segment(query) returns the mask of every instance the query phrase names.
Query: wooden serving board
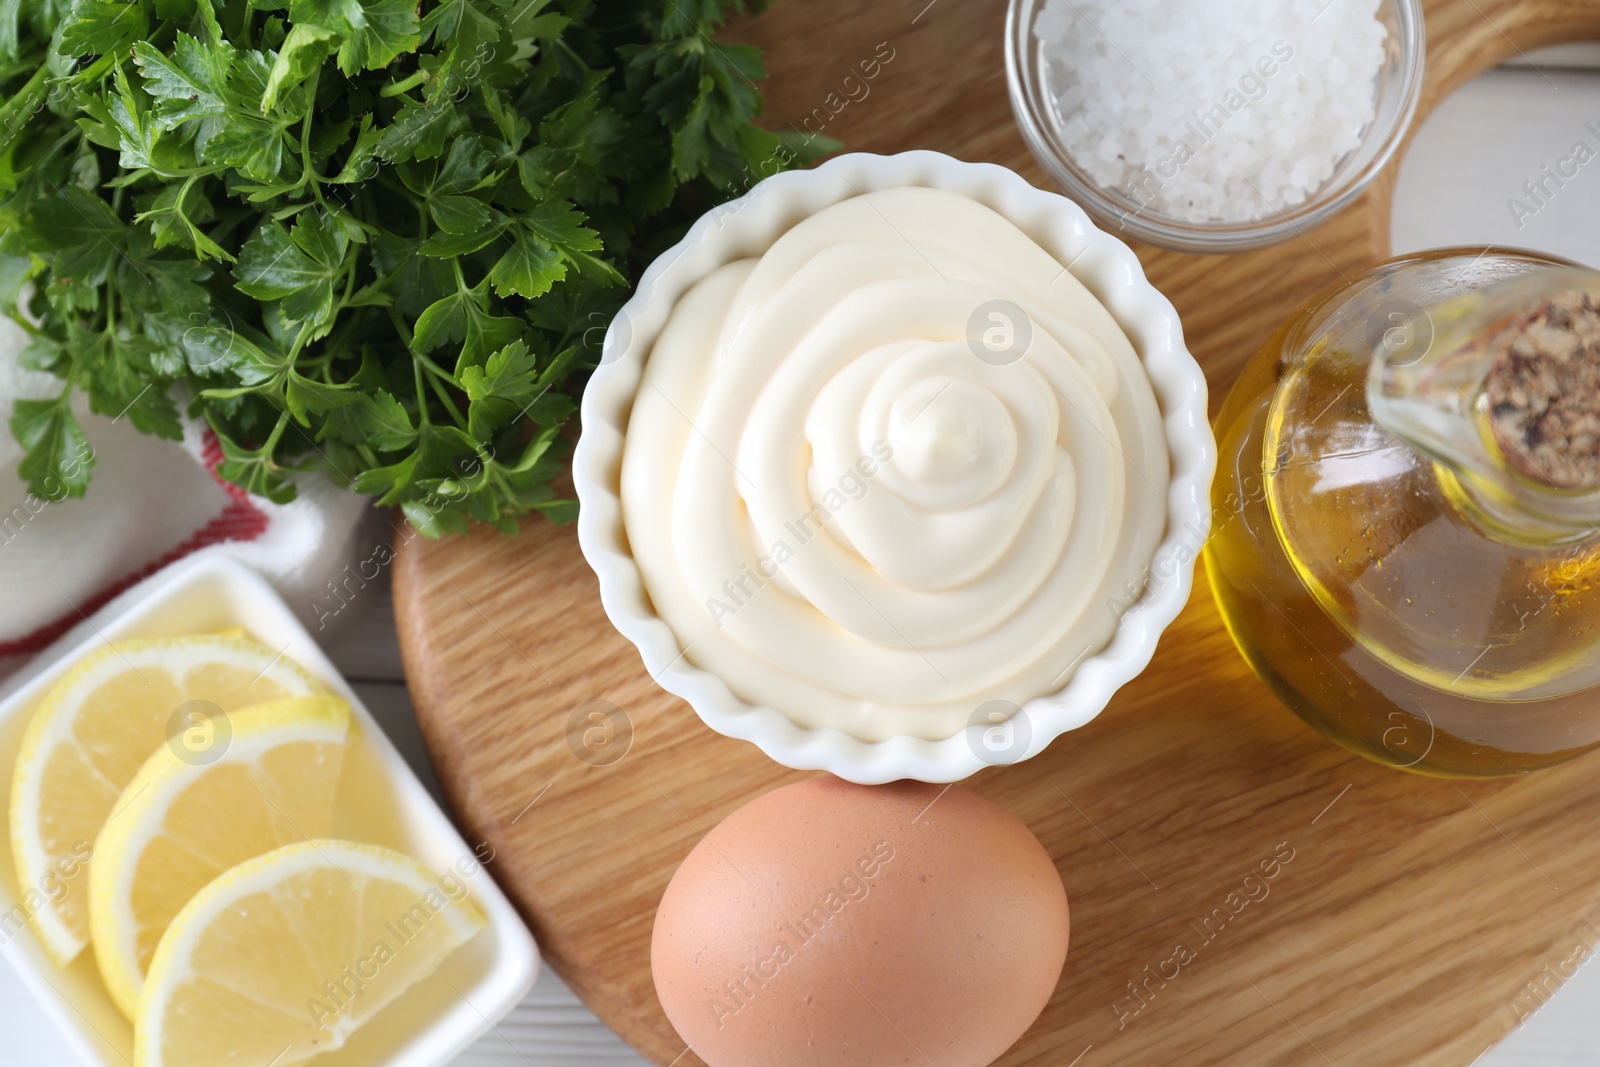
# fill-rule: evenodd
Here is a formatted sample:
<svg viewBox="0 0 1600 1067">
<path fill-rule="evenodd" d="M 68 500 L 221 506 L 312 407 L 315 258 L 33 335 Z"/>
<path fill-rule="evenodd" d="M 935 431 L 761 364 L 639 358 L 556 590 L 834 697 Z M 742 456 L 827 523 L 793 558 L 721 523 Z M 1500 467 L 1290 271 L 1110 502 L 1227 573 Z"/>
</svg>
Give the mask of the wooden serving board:
<svg viewBox="0 0 1600 1067">
<path fill-rule="evenodd" d="M 982 772 L 968 784 L 1025 820 L 1056 860 L 1072 901 L 1075 937 L 1061 981 L 1041 1019 L 1000 1062 L 1009 1065 L 1465 1067 L 1549 996 L 1600 936 L 1600 756 L 1517 781 L 1455 783 L 1382 770 L 1320 739 L 1274 701 L 1230 645 L 1201 574 L 1189 606 L 1164 637 L 1153 664 L 1094 721 L 1026 764 Z M 396 568 L 396 605 L 410 686 L 438 776 L 466 833 L 495 847 L 492 869 L 531 923 L 550 962 L 600 1017 L 657 1064 L 698 1065 L 666 1020 L 652 988 L 648 946 L 655 907 L 676 865 L 715 822 L 760 793 L 803 776 L 703 727 L 689 707 L 651 684 L 634 649 L 609 626 L 572 530 L 534 521 L 518 538 L 489 533 L 403 547 Z M 889 152 L 919 147 L 1004 164 L 1047 186 L 1012 123 L 1003 71 L 1001 0 L 782 0 L 765 16 L 739 24 L 732 35 L 768 50 L 770 121 L 798 125 L 816 109 L 850 149 Z M 1176 303 L 1218 401 L 1244 359 L 1301 299 L 1386 253 L 1392 172 L 1359 205 L 1304 237 L 1257 253 L 1207 258 L 1139 248 L 1150 279 Z M 1600 0 L 1437 0 L 1428 5 L 1428 106 L 1507 55 L 1563 39 L 1600 36 Z M 567 739 L 573 710 L 594 700 L 614 703 L 631 721 L 631 748 L 609 767 L 578 760 Z M 1244 877 L 1277 851 L 1293 850 L 1264 897 L 1237 909 Z M 880 62 L 862 97 L 861 62 Z M 1178 944 L 1194 955 L 1173 973 Z"/>
</svg>

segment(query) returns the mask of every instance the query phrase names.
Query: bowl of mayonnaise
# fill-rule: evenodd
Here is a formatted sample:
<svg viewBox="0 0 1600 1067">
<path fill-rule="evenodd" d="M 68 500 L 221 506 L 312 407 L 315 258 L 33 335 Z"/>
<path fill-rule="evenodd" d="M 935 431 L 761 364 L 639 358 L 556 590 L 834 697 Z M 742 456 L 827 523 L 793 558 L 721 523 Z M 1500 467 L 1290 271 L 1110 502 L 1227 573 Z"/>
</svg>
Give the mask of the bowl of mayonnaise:
<svg viewBox="0 0 1600 1067">
<path fill-rule="evenodd" d="M 574 462 L 581 548 L 598 577 L 604 609 L 659 685 L 687 701 L 714 731 L 753 742 L 779 763 L 863 782 L 959 780 L 984 767 L 1024 760 L 1101 712 L 1114 692 L 1148 665 L 1160 635 L 1186 602 L 1209 525 L 1208 495 L 1215 462 L 1204 375 L 1185 347 L 1178 317 L 1125 244 L 1094 226 L 1079 206 L 1004 169 L 919 150 L 892 156 L 846 154 L 809 171 L 777 174 L 703 217 L 652 265 L 612 325 L 582 404 L 582 432 Z"/>
</svg>

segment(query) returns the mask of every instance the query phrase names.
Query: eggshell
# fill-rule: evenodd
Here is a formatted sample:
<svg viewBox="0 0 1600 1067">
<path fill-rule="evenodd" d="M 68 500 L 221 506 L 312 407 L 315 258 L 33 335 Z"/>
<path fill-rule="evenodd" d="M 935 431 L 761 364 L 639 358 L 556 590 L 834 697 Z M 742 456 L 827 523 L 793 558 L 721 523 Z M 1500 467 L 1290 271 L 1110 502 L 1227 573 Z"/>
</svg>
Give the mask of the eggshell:
<svg viewBox="0 0 1600 1067">
<path fill-rule="evenodd" d="M 660 903 L 653 931 L 652 968 L 658 997 L 679 1034 L 710 1067 L 871 1067 L 933 1063 L 941 1067 L 982 1067 L 996 1059 L 1031 1025 L 1054 991 L 1068 949 L 1069 907 L 1059 873 L 1034 835 L 1018 819 L 966 789 L 907 782 L 868 787 L 820 777 L 772 791 L 736 811 L 704 837 L 677 870 Z"/>
</svg>

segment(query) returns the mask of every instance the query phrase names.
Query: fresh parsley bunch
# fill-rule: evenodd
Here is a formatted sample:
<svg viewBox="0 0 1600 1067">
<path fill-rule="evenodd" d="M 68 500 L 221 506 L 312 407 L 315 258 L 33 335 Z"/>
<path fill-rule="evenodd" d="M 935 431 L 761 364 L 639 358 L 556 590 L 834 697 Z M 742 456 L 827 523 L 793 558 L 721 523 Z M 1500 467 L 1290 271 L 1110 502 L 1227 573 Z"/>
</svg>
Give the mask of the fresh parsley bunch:
<svg viewBox="0 0 1600 1067">
<path fill-rule="evenodd" d="M 334 0 L 0 0 L 0 304 L 34 334 L 24 362 L 65 380 L 58 398 L 17 403 L 10 428 L 27 451 L 20 470 L 38 495 L 82 495 L 89 478 L 86 443 L 70 401 L 81 390 L 93 410 L 165 437 L 179 437 L 178 403 L 209 422 L 224 448 L 221 476 L 279 502 L 293 496 L 292 471 L 317 467 L 403 511 L 426 534 L 463 529 L 471 519 L 515 529 L 517 516 L 536 510 L 563 519 L 575 508 L 550 485 L 561 472 L 575 393 L 632 278 L 699 213 L 768 174 L 833 146 L 759 129 L 761 58 L 757 49 L 713 43 L 711 36 L 740 0 Z"/>
</svg>

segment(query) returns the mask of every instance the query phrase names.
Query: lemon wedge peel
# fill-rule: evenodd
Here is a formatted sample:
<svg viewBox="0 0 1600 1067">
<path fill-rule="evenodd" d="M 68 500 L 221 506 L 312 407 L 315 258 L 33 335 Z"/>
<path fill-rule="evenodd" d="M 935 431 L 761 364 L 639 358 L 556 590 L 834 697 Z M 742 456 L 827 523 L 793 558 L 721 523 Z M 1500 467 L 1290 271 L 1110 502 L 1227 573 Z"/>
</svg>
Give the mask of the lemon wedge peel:
<svg viewBox="0 0 1600 1067">
<path fill-rule="evenodd" d="M 349 1036 L 415 984 L 432 974 L 453 952 L 487 925 L 486 917 L 459 879 L 436 875 L 410 857 L 383 847 L 335 840 L 315 840 L 287 846 L 233 868 L 196 895 L 171 924 L 155 954 L 136 1015 L 135 1067 L 210 1067 L 209 1055 L 218 1062 L 259 1054 L 283 1067 L 344 1046 Z M 331 870 L 339 876 L 322 878 L 323 896 L 349 896 L 349 901 L 324 901 L 325 914 L 347 909 L 352 901 L 366 906 L 357 919 L 360 934 L 347 929 L 323 932 L 277 927 L 290 907 L 310 912 L 320 905 L 306 885 Z M 277 958 L 290 960 L 300 972 L 299 980 L 270 973 L 262 958 L 240 960 L 237 947 L 253 938 L 274 938 Z M 185 1047 L 195 1054 L 188 1060 L 172 1055 Z M 239 1034 L 254 1040 L 254 1047 L 241 1048 Z M 298 936 L 298 952 L 280 947 Z M 210 961 L 211 971 L 197 970 L 197 961 Z M 346 959 L 329 942 L 343 942 Z M 215 966 L 221 960 L 231 973 L 218 973 Z M 381 898 L 387 903 L 374 913 L 373 902 Z"/>
<path fill-rule="evenodd" d="M 91 927 L 100 973 L 115 1004 L 131 1019 L 136 1012 L 145 972 L 144 962 L 171 917 L 210 880 L 245 859 L 291 843 L 326 836 L 332 828 L 333 800 L 351 727 L 351 706 L 340 697 L 294 697 L 245 708 L 228 716 L 232 732 L 225 751 L 213 761 L 195 764 L 181 746 L 164 746 L 154 753 L 124 790 L 96 842 L 89 881 Z M 194 824 L 192 792 L 208 785 L 232 786 L 236 797 L 218 823 L 237 830 L 243 825 L 258 832 L 219 842 L 175 832 L 168 819 L 190 797 L 187 823 Z M 175 851 L 194 860 L 176 875 L 142 869 L 141 861 L 154 841 L 173 842 Z M 305 796 L 286 796 L 274 785 L 267 761 L 281 762 L 291 750 L 299 757 L 287 770 L 298 774 Z M 171 902 L 161 911 L 139 906 L 139 879 L 158 879 L 152 889 Z M 197 880 L 194 871 L 210 869 Z M 303 766 L 309 758 L 319 765 Z M 214 781 L 228 775 L 233 781 Z"/>
<path fill-rule="evenodd" d="M 170 685 L 191 700 L 213 700 L 190 683 L 205 684 L 195 674 L 217 664 L 231 671 L 230 683 L 247 676 L 244 691 L 260 690 L 250 704 L 278 696 L 319 694 L 324 688 L 298 664 L 248 637 L 225 634 L 122 640 L 89 653 L 52 684 L 29 721 L 20 744 L 11 783 L 9 828 L 14 865 L 25 912 L 45 954 L 59 967 L 66 967 L 86 949 L 90 938 L 86 875 L 96 836 L 125 785 L 118 770 L 125 767 L 129 776 L 166 740 L 167 719 L 177 708 L 159 707 L 125 739 L 127 750 L 111 760 L 89 748 L 106 744 L 106 738 L 79 735 L 80 719 L 91 700 L 125 673 Z M 43 796 L 48 791 L 69 796 L 74 810 L 65 813 L 48 810 Z M 83 780 L 74 788 L 70 780 L 75 774 Z"/>
</svg>

